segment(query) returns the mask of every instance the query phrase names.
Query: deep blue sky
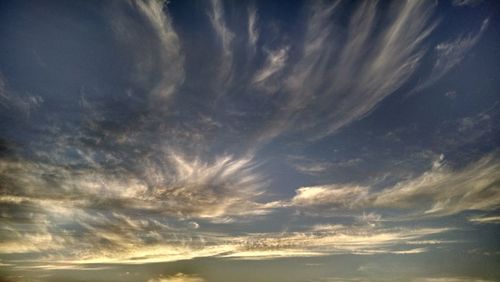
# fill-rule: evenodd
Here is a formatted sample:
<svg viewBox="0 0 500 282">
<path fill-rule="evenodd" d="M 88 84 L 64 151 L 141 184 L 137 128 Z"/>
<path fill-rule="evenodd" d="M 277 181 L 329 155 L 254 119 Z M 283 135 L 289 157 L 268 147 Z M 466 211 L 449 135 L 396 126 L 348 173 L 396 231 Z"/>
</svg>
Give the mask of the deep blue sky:
<svg viewBox="0 0 500 282">
<path fill-rule="evenodd" d="M 495 1 L 468 0 L 428 1 L 22 1 L 0 1 L 0 281 L 101 281 L 205 281 L 498 281 L 500 202 L 500 5 Z"/>
</svg>

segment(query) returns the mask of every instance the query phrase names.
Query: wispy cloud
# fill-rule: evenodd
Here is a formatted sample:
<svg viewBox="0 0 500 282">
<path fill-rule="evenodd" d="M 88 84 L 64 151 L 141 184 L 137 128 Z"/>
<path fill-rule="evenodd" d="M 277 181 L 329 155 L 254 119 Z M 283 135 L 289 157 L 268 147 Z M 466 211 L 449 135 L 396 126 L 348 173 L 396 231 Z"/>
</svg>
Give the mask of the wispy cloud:
<svg viewBox="0 0 500 282">
<path fill-rule="evenodd" d="M 7 79 L 0 71 L 0 106 L 2 110 L 13 115 L 19 115 L 27 119 L 30 117 L 30 113 L 35 110 L 43 104 L 44 100 L 41 96 L 28 94 L 26 95 L 19 95 L 9 88 L 9 84 Z"/>
<path fill-rule="evenodd" d="M 108 176 L 105 171 L 87 170 L 70 170 L 60 167 L 37 163 L 13 161 L 2 161 L 0 167 L 2 174 L 2 183 L 8 183 L 10 188 L 2 188 L 2 200 L 14 202 L 18 199 L 39 202 L 45 200 L 66 200 L 68 204 L 93 206 L 95 199 L 108 200 L 116 203 L 116 208 L 128 208 L 150 210 L 184 216 L 207 217 L 265 213 L 265 209 L 260 209 L 258 204 L 252 201 L 262 192 L 266 180 L 254 171 L 256 164 L 249 158 L 235 159 L 231 156 L 223 156 L 210 163 L 204 162 L 196 158 L 190 159 L 175 152 L 169 152 L 165 157 L 164 161 L 159 164 L 148 162 L 143 163 L 143 170 L 140 178 L 126 171 Z M 48 174 L 52 175 L 52 180 L 42 176 Z M 166 169 L 158 165 L 164 165 L 172 169 Z M 53 183 L 53 179 L 57 179 L 57 183 Z"/>
<path fill-rule="evenodd" d="M 452 3 L 452 5 L 457 6 L 461 6 L 459 7 L 466 6 L 475 6 L 479 5 L 482 1 L 483 0 L 453 0 Z"/>
<path fill-rule="evenodd" d="M 261 83 L 283 68 L 285 64 L 286 58 L 287 48 L 283 48 L 276 51 L 270 51 L 267 58 L 266 63 L 260 71 L 255 75 L 254 82 L 257 83 Z"/>
<path fill-rule="evenodd" d="M 224 86 L 229 82 L 231 75 L 231 70 L 233 62 L 233 56 L 232 43 L 234 36 L 233 32 L 229 29 L 225 22 L 225 18 L 223 3 L 218 0 L 211 0 L 211 9 L 209 13 L 210 22 L 218 38 L 221 45 L 221 50 L 222 54 L 221 58 L 221 62 L 218 73 L 218 77 L 220 81 Z"/>
<path fill-rule="evenodd" d="M 162 102 L 161 105 L 165 107 L 164 101 L 171 96 L 184 80 L 184 58 L 181 50 L 179 38 L 172 25 L 169 15 L 164 12 L 164 1 L 136 1 L 125 4 L 114 5 L 109 11 L 111 26 L 117 39 L 123 44 L 134 48 L 133 54 L 131 54 L 135 69 L 131 80 L 135 82 L 137 88 L 150 87 L 148 91 L 151 100 L 150 105 L 153 109 L 158 109 L 158 102 Z M 137 11 L 144 19 L 150 30 L 152 37 L 145 39 L 147 35 L 125 11 L 127 4 Z M 144 38 L 144 41 L 136 40 Z"/>
<path fill-rule="evenodd" d="M 345 36 L 334 25 L 337 11 L 342 7 L 340 1 L 329 4 L 314 3 L 310 8 L 300 57 L 291 63 L 291 72 L 283 79 L 289 98 L 282 114 L 264 133 L 269 138 L 288 130 L 308 132 L 310 138 L 318 138 L 332 133 L 369 113 L 379 102 L 402 86 L 411 77 L 426 51 L 424 41 L 430 34 L 436 25 L 432 18 L 434 5 L 421 2 L 407 1 L 393 3 L 385 21 L 379 22 L 378 2 L 367 2 L 359 3 L 349 23 Z M 369 50 L 363 46 L 373 46 Z"/>
<path fill-rule="evenodd" d="M 364 187 L 356 185 L 330 185 L 303 187 L 296 190 L 296 195 L 287 205 L 323 209 L 345 208 L 349 209 L 364 208 L 386 208 L 405 209 L 428 216 L 440 216 L 454 214 L 469 210 L 490 210 L 496 208 L 500 203 L 500 195 L 498 191 L 498 184 L 499 178 L 496 172 L 499 168 L 500 163 L 497 155 L 493 153 L 461 169 L 453 170 L 443 165 L 443 157 L 434 163 L 430 170 L 415 178 L 400 182 L 391 187 L 387 187 L 379 192 L 371 191 L 370 187 Z"/>
<path fill-rule="evenodd" d="M 500 216 L 475 216 L 477 217 L 472 217 L 468 220 L 474 223 L 485 224 L 500 224 Z"/>
<path fill-rule="evenodd" d="M 434 50 L 435 58 L 435 62 L 427 80 L 416 88 L 417 91 L 433 84 L 461 62 L 464 58 L 470 49 L 474 47 L 480 39 L 482 35 L 487 28 L 489 23 L 489 19 L 484 19 L 478 32 L 462 35 L 453 40 L 442 42 L 435 46 Z"/>
<path fill-rule="evenodd" d="M 302 187 L 296 190 L 296 194 L 291 201 L 291 204 L 295 206 L 324 206 L 340 208 L 352 208 L 360 204 L 360 202 L 368 196 L 368 187 L 354 186 L 330 185 L 323 186 Z"/>
<path fill-rule="evenodd" d="M 96 264 L 138 264 L 175 261 L 203 257 L 219 257 L 239 259 L 268 259 L 288 257 L 320 256 L 336 254 L 358 254 L 367 255 L 384 253 L 405 254 L 427 252 L 437 241 L 424 240 L 428 237 L 446 233 L 451 230 L 446 228 L 380 228 L 369 225 L 353 226 L 336 225 L 332 226 L 314 226 L 304 232 L 248 233 L 238 236 L 233 236 L 203 232 L 194 233 L 178 232 L 152 220 L 135 220 L 117 213 L 110 217 L 100 213 L 93 215 L 85 212 L 81 213 L 73 211 L 73 218 L 68 222 L 81 225 L 83 229 L 77 233 L 50 224 L 46 227 L 60 235 L 34 241 L 45 244 L 45 248 L 20 248 L 18 253 L 30 253 L 37 256 L 40 265 L 49 265 L 54 269 L 71 267 L 76 268 Z M 20 247 L 26 238 L 18 238 L 9 244 L 5 243 L 0 244 L 2 252 L 9 252 L 8 246 Z"/>
<path fill-rule="evenodd" d="M 412 180 L 402 182 L 387 190 L 380 193 L 373 202 L 373 206 L 386 207 L 393 207 L 425 209 L 424 213 L 430 215 L 445 215 L 458 213 L 467 210 L 488 210 L 496 207 L 500 202 L 500 194 L 498 194 L 498 176 L 496 172 L 499 168 L 500 163 L 496 155 L 492 154 L 483 158 L 461 170 L 454 171 L 442 166 L 438 167 L 434 166 L 433 169 Z M 422 205 L 424 203 L 418 199 L 424 200 L 431 200 L 432 206 Z"/>
<path fill-rule="evenodd" d="M 0 266 L 15 269 L 96 269 L 104 264 L 140 264 L 177 261 L 206 257 L 222 259 L 266 259 L 344 254 L 366 255 L 387 254 L 409 255 L 427 252 L 458 241 L 446 237 L 455 227 L 442 222 L 444 216 L 460 215 L 469 228 L 494 227 L 500 221 L 496 213 L 500 204 L 500 158 L 497 151 L 478 149 L 475 161 L 449 163 L 445 154 L 456 154 L 460 146 L 480 143 L 496 131 L 497 106 L 465 116 L 455 115 L 435 127 L 439 134 L 434 140 L 448 150 L 421 149 L 428 155 L 439 155 L 425 167 L 410 166 L 406 175 L 392 178 L 393 171 L 381 171 L 389 138 L 403 158 L 409 146 L 404 145 L 406 132 L 391 128 L 395 113 L 383 114 L 358 127 L 345 128 L 370 114 L 385 99 L 401 90 L 430 85 L 459 65 L 488 29 L 488 18 L 477 31 L 450 39 L 440 37 L 440 7 L 433 1 L 346 1 L 291 3 L 283 13 L 265 9 L 268 3 L 249 4 L 215 0 L 205 3 L 151 1 L 82 2 L 74 6 L 72 1 L 41 5 L 40 11 L 12 3 L 12 10 L 25 15 L 0 32 L 18 43 L 1 48 L 0 93 Z M 180 273 L 169 276 L 144 276 L 151 282 L 178 281 L 205 282 L 203 277 Z M 44 61 L 32 68 L 19 63 L 31 45 L 35 46 L 28 61 Z M 464 97 L 456 86 L 456 93 L 447 95 L 446 103 L 457 105 Z M 418 110 L 393 123 L 422 118 Z M 432 144 L 427 135 L 415 137 Z M 476 1 L 453 1 L 456 6 Z M 369 157 L 371 150 L 385 151 Z M 183 18 L 186 11 L 193 14 L 193 18 Z M 386 138 L 375 138 L 380 131 Z M 420 68 L 429 59 L 430 65 Z"/>
<path fill-rule="evenodd" d="M 259 37 L 258 24 L 258 18 L 257 9 L 253 5 L 248 8 L 248 40 L 251 53 L 255 54 L 256 50 L 257 41 Z"/>
<path fill-rule="evenodd" d="M 202 282 L 206 281 L 206 280 L 198 276 L 181 273 L 177 273 L 177 274 L 170 276 L 160 276 L 156 278 L 152 278 L 146 282 Z"/>
</svg>

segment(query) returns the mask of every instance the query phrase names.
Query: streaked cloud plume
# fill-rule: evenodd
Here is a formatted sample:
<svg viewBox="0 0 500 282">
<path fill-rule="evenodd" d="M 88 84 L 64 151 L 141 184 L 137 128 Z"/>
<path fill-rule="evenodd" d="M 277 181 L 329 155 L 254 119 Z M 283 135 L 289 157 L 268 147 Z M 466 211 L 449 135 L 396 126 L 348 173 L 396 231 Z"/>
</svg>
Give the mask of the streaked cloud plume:
<svg viewBox="0 0 500 282">
<path fill-rule="evenodd" d="M 373 191 L 369 188 L 356 185 L 339 185 L 335 184 L 319 186 L 303 187 L 296 190 L 296 195 L 287 205 L 302 207 L 314 207 L 324 209 L 346 208 L 350 209 L 363 208 L 383 208 L 404 209 L 418 213 L 423 216 L 441 216 L 459 213 L 468 210 L 494 210 L 500 203 L 500 195 L 498 191 L 498 183 L 499 179 L 497 173 L 500 163 L 495 153 L 484 157 L 464 168 L 453 170 L 443 164 L 443 156 L 433 164 L 431 169 L 417 177 L 398 183 L 391 187 L 387 187 L 380 191 Z"/>
<path fill-rule="evenodd" d="M 465 243 L 469 230 L 496 228 L 500 203 L 500 161 L 497 133 L 498 106 L 496 76 L 486 77 L 479 88 L 472 81 L 440 85 L 438 95 L 430 91 L 417 97 L 403 94 L 422 92 L 459 66 L 490 31 L 495 19 L 477 15 L 481 25 L 453 33 L 444 11 L 449 9 L 457 13 L 450 22 L 479 1 L 455 0 L 446 5 L 432 1 L 379 1 L 257 2 L 128 0 L 107 2 L 71 1 L 7 3 L 0 16 L 0 116 L 0 277 L 7 268 L 16 277 L 38 271 L 101 270 L 117 266 L 137 269 L 148 264 L 193 260 L 163 276 L 154 271 L 141 278 L 148 282 L 182 281 L 201 282 L 211 277 L 208 270 L 195 276 L 186 265 L 205 262 L 204 257 L 233 264 L 236 260 L 262 260 L 350 255 L 397 255 L 405 258 L 458 249 L 451 245 Z M 468 281 L 467 278 L 451 276 L 423 276 L 422 281 Z M 495 243 L 469 240 L 467 246 Z M 486 64 L 493 52 L 481 57 Z M 447 221 L 452 215 L 462 220 Z"/>
<path fill-rule="evenodd" d="M 170 276 L 165 277 L 161 276 L 157 278 L 153 278 L 147 281 L 148 282 L 202 282 L 207 281 L 202 278 L 194 275 L 190 275 L 182 273 L 177 273 L 176 275 Z"/>
</svg>

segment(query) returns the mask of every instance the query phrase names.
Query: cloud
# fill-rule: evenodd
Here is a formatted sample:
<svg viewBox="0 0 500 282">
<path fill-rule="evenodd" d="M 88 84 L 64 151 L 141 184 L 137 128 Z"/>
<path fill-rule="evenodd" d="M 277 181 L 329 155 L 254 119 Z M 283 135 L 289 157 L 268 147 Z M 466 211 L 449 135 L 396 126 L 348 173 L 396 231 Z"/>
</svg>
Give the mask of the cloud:
<svg viewBox="0 0 500 282">
<path fill-rule="evenodd" d="M 198 276 L 185 274 L 183 273 L 177 273 L 177 274 L 170 276 L 165 277 L 161 276 L 157 278 L 153 278 L 147 281 L 150 282 L 202 282 L 206 281 L 206 280 Z"/>
<path fill-rule="evenodd" d="M 200 257 L 220 257 L 244 259 L 268 259 L 280 257 L 314 256 L 346 253 L 365 254 L 388 253 L 402 254 L 426 251 L 431 244 L 413 242 L 427 242 L 426 237 L 447 232 L 448 228 L 384 228 L 372 223 L 380 220 L 380 216 L 373 214 L 363 215 L 359 224 L 350 226 L 340 225 L 314 225 L 304 231 L 232 234 L 206 232 L 197 224 L 182 217 L 207 217 L 231 215 L 231 211 L 243 216 L 266 212 L 265 206 L 277 208 L 278 204 L 261 205 L 240 203 L 237 210 L 228 209 L 221 213 L 217 206 L 224 203 L 223 196 L 219 196 L 214 205 L 203 208 L 204 203 L 194 199 L 184 202 L 185 209 L 176 208 L 184 214 L 173 214 L 169 206 L 178 197 L 184 200 L 184 193 L 191 193 L 191 187 L 184 187 L 169 194 L 168 201 L 162 201 L 141 186 L 112 184 L 105 181 L 99 186 L 94 182 L 87 183 L 81 179 L 59 181 L 61 186 L 50 187 L 34 185 L 33 179 L 40 178 L 24 174 L 24 190 L 14 189 L 17 193 L 9 196 L 4 190 L 0 199 L 5 226 L 0 247 L 0 253 L 10 253 L 29 254 L 30 260 L 36 258 L 39 264 L 55 269 L 72 267 L 77 268 L 95 264 L 138 264 L 184 260 Z M 214 180 L 214 174 L 219 176 L 231 175 L 246 163 L 234 164 L 223 161 L 211 166 L 200 165 L 201 169 L 181 158 L 175 183 L 184 183 L 185 179 Z M 25 166 L 2 163 L 2 183 L 10 183 L 14 175 L 12 171 L 22 171 Z M 35 175 L 48 174 L 52 177 L 61 178 L 53 168 L 49 173 L 31 166 L 26 169 Z M 307 190 L 295 199 L 297 204 L 309 204 L 312 198 Z M 327 193 L 331 199 L 338 195 L 344 196 L 350 193 Z M 337 201 L 339 206 L 347 207 L 350 203 Z M 77 189 L 86 184 L 85 194 Z M 64 194 L 66 189 L 71 189 L 71 195 Z M 190 204 L 201 206 L 199 210 Z M 68 178 L 76 178 L 71 173 Z M 29 195 L 21 195 L 29 191 Z"/>
<path fill-rule="evenodd" d="M 209 16 L 210 22 L 220 42 L 222 50 L 221 63 L 219 68 L 219 72 L 217 75 L 223 85 L 227 85 L 231 77 L 231 70 L 233 62 L 232 42 L 235 36 L 231 30 L 227 26 L 224 19 L 224 10 L 223 3 L 218 0 L 211 0 L 211 9 L 209 12 Z"/>
<path fill-rule="evenodd" d="M 291 201 L 291 205 L 296 206 L 325 206 L 339 208 L 353 208 L 360 203 L 360 201 L 368 196 L 368 188 L 359 186 L 324 185 L 326 186 L 321 186 L 303 187 L 296 190 L 296 194 Z"/>
<path fill-rule="evenodd" d="M 295 156 L 293 155 L 288 157 L 288 161 L 289 165 L 299 172 L 304 174 L 311 175 L 316 175 L 325 174 L 335 169 L 342 168 L 350 168 L 356 166 L 362 162 L 362 158 L 355 158 L 343 160 L 336 161 L 334 162 L 321 159 L 318 160 L 301 156 Z"/>
<path fill-rule="evenodd" d="M 500 224 L 500 216 L 476 216 L 478 217 L 473 217 L 469 218 L 469 221 L 480 224 Z"/>
<path fill-rule="evenodd" d="M 480 30 L 475 35 L 470 34 L 466 36 L 462 36 L 455 40 L 441 43 L 436 46 L 435 50 L 437 54 L 437 59 L 435 63 L 433 71 L 435 75 L 441 76 L 448 71 L 462 60 L 466 52 L 474 46 L 481 37 L 484 31 L 487 27 L 490 19 L 485 19 L 482 23 Z"/>
<path fill-rule="evenodd" d="M 258 19 L 258 15 L 255 6 L 250 6 L 248 9 L 248 40 L 251 53 L 255 54 L 257 42 L 259 37 L 259 33 L 257 25 Z"/>
<path fill-rule="evenodd" d="M 355 209 L 364 208 L 388 208 L 408 210 L 427 216 L 441 216 L 459 213 L 468 210 L 493 210 L 500 204 L 500 194 L 498 184 L 500 178 L 496 172 L 500 166 L 500 162 L 496 153 L 492 153 L 461 169 L 453 170 L 444 165 L 444 156 L 434 162 L 431 169 L 417 177 L 397 183 L 380 191 L 373 191 L 369 188 L 351 184 L 347 185 L 339 185 L 335 184 L 318 186 L 303 187 L 296 190 L 296 195 L 285 206 L 291 206 L 313 208 L 324 210 L 339 208 Z"/>
<path fill-rule="evenodd" d="M 287 58 L 288 47 L 284 47 L 274 51 L 268 51 L 268 55 L 266 59 L 265 65 L 254 75 L 253 83 L 261 87 L 267 88 L 270 92 L 278 90 L 279 85 L 275 81 L 274 83 L 269 81 L 275 76 L 279 74 L 285 66 Z"/>
<path fill-rule="evenodd" d="M 293 167 L 298 171 L 305 174 L 309 174 L 313 175 L 325 172 L 326 171 L 332 167 L 332 163 L 326 163 L 318 162 L 318 163 L 298 164 L 293 164 Z"/>
<path fill-rule="evenodd" d="M 0 161 L 1 180 L 5 185 L 2 189 L 2 198 L 6 200 L 19 198 L 19 199 L 37 202 L 47 200 L 65 200 L 68 204 L 92 206 L 107 201 L 113 202 L 116 208 L 146 210 L 192 217 L 224 217 L 230 215 L 238 215 L 266 213 L 266 208 L 252 201 L 259 195 L 266 184 L 264 178 L 254 171 L 257 164 L 250 158 L 236 159 L 229 155 L 216 158 L 212 163 L 204 162 L 197 158 L 189 158 L 170 150 L 159 164 L 143 159 L 143 169 L 139 178 L 132 172 L 124 171 L 108 174 L 105 170 L 93 169 L 72 169 L 40 163 L 6 160 Z"/>
<path fill-rule="evenodd" d="M 428 250 L 420 246 L 415 248 L 412 242 L 417 239 L 447 232 L 450 230 L 445 228 L 397 229 L 374 228 L 369 226 L 348 226 L 334 225 L 332 226 L 313 226 L 310 231 L 302 232 L 287 232 L 276 234 L 264 233 L 266 234 L 256 234 L 243 238 L 239 248 L 232 252 L 223 256 L 246 259 L 287 257 L 304 256 L 315 256 L 337 254 L 369 254 L 386 253 L 403 254 L 420 253 Z"/>
<path fill-rule="evenodd" d="M 159 1 L 146 1 L 142 2 L 137 2 L 137 4 L 140 9 L 146 16 L 150 20 L 151 24 L 156 31 L 160 41 L 161 49 L 159 53 L 160 60 L 163 64 L 169 66 L 164 68 L 161 74 L 163 78 L 152 91 L 152 95 L 163 97 L 168 97 L 172 95 L 176 89 L 184 80 L 183 65 L 184 60 L 181 52 L 179 39 L 172 25 L 170 18 L 164 11 L 163 7 L 165 2 Z"/>
<path fill-rule="evenodd" d="M 453 6 L 461 6 L 459 7 L 465 6 L 469 6 L 473 7 L 478 5 L 483 1 L 481 0 L 453 0 L 452 3 Z"/>
<path fill-rule="evenodd" d="M 341 7 L 340 1 L 329 4 L 315 3 L 310 7 L 299 57 L 289 63 L 290 70 L 284 78 L 284 88 L 288 96 L 282 111 L 263 133 L 262 139 L 273 138 L 285 132 L 303 132 L 311 139 L 320 138 L 333 133 L 344 126 L 365 116 L 382 100 L 396 91 L 412 76 L 426 51 L 424 41 L 435 27 L 435 23 L 431 19 L 435 5 L 417 1 L 394 2 L 382 23 L 377 2 L 366 1 L 358 4 L 351 17 L 345 33 L 335 25 L 338 11 Z M 372 46 L 368 50 L 365 46 Z"/>
<path fill-rule="evenodd" d="M 42 105 L 44 101 L 43 97 L 36 95 L 20 95 L 11 90 L 9 87 L 7 78 L 0 72 L 0 106 L 4 111 L 12 116 L 20 115 L 28 120 L 31 112 L 36 110 Z"/>
<path fill-rule="evenodd" d="M 418 90 L 422 89 L 431 85 L 434 83 L 459 64 L 464 58 L 468 51 L 474 47 L 480 39 L 487 28 L 489 23 L 489 19 L 484 19 L 478 32 L 460 36 L 453 40 L 442 42 L 435 46 L 434 50 L 435 56 L 435 62 L 427 80 L 421 85 L 416 88 Z"/>
<path fill-rule="evenodd" d="M 415 254 L 432 250 L 433 246 L 451 242 L 434 238 L 449 232 L 450 228 L 388 227 L 382 211 L 398 209 L 395 216 L 445 216 L 468 210 L 491 211 L 500 205 L 498 154 L 492 154 L 461 168 L 450 168 L 442 155 L 421 175 L 384 187 L 354 183 L 331 183 L 330 170 L 355 166 L 361 158 L 348 158 L 338 162 L 291 157 L 291 166 L 308 177 L 321 175 L 314 183 L 298 188 L 293 197 L 279 184 L 271 188 L 269 177 L 283 177 L 279 169 L 262 166 L 280 150 L 301 149 L 305 142 L 330 135 L 369 114 L 381 101 L 410 82 L 427 51 L 426 42 L 438 24 L 434 19 L 435 4 L 417 1 L 396 1 L 390 4 L 371 1 L 348 4 L 340 1 L 308 3 L 289 27 L 279 21 L 267 23 L 268 15 L 251 6 L 238 15 L 237 7 L 225 10 L 223 1 L 212 0 L 207 13 L 183 27 L 184 20 L 172 17 L 163 1 L 129 1 L 101 3 L 93 25 L 54 24 L 60 30 L 69 27 L 60 37 L 91 50 L 87 54 L 79 49 L 65 57 L 55 59 L 42 50 L 35 50 L 47 70 L 63 59 L 70 66 L 54 73 L 55 86 L 33 94 L 10 85 L 7 76 L 0 75 L 0 105 L 11 117 L 23 113 L 29 118 L 21 125 L 14 123 L 1 129 L 19 147 L 0 158 L 0 210 L 2 218 L 0 255 L 15 257 L 15 266 L 51 269 L 83 269 L 96 264 L 139 264 L 174 261 L 205 257 L 240 259 L 264 259 L 341 254 Z M 487 19 L 479 32 L 438 44 L 433 51 L 437 59 L 430 76 L 440 77 L 458 64 L 479 39 L 488 24 Z M 494 120 L 487 113 L 460 120 L 456 130 L 465 133 Z M 353 225 L 347 225 L 306 216 L 321 213 L 344 215 Z M 179 273 L 173 276 L 155 277 L 149 281 L 204 281 L 201 277 Z M 38 89 L 46 83 L 29 83 L 34 76 L 46 81 L 41 71 L 32 76 L 18 77 L 16 83 Z M 217 46 L 207 52 L 212 58 L 197 50 L 209 41 L 206 36 L 192 36 L 200 31 L 205 35 L 213 35 Z M 497 216 L 469 217 L 473 223 L 497 223 Z M 278 150 L 263 146 L 272 140 L 287 144 Z M 17 34 L 50 34 L 52 30 L 41 24 L 41 31 Z M 108 40 L 94 50 L 89 43 L 101 42 L 87 34 Z M 61 13 L 74 11 L 66 4 L 60 7 Z M 313 219 L 297 229 L 294 222 Z M 213 33 L 197 30 L 199 22 Z M 53 53 L 69 53 L 69 48 L 56 49 Z M 245 225 L 263 219 L 263 224 Z"/>
<path fill-rule="evenodd" d="M 414 179 L 398 183 L 394 187 L 385 190 L 375 197 L 373 205 L 379 207 L 426 208 L 424 213 L 430 215 L 444 215 L 455 214 L 467 210 L 489 210 L 496 207 L 500 202 L 500 196 L 498 188 L 498 175 L 494 172 L 499 169 L 500 163 L 496 154 L 486 156 L 462 169 L 454 171 L 446 167 L 435 167 L 431 170 Z M 432 206 L 425 205 L 424 202 L 431 200 Z"/>
<path fill-rule="evenodd" d="M 179 260 L 202 256 L 212 256 L 228 251 L 225 243 L 213 236 L 207 237 L 194 235 L 201 226 L 193 218 L 209 220 L 222 224 L 225 219 L 234 217 L 239 218 L 260 216 L 269 213 L 273 204 L 262 204 L 255 201 L 261 194 L 266 184 L 265 179 L 254 170 L 257 165 L 250 157 L 238 159 L 228 155 L 219 157 L 212 162 L 205 162 L 196 157 L 191 157 L 169 150 L 160 163 L 140 160 L 143 170 L 139 172 L 126 170 L 110 171 L 103 167 L 81 168 L 54 165 L 23 160 L 7 159 L 0 160 L 0 211 L 4 220 L 5 231 L 1 235 L 0 253 L 6 254 L 13 253 L 27 254 L 42 261 L 82 264 L 97 263 L 138 263 Z"/>
<path fill-rule="evenodd" d="M 133 62 L 133 73 L 130 78 L 135 84 L 137 90 L 144 87 L 148 87 L 147 92 L 151 101 L 149 106 L 158 110 L 165 110 L 165 103 L 182 83 L 184 79 L 184 59 L 179 38 L 172 25 L 170 17 L 164 10 L 165 1 L 133 1 L 126 3 L 116 3 L 110 7 L 110 21 L 116 40 L 121 43 L 124 47 L 132 50 L 130 57 Z M 134 18 L 127 14 L 127 8 L 133 8 L 143 19 Z M 163 108 L 158 106 L 159 101 Z"/>
</svg>

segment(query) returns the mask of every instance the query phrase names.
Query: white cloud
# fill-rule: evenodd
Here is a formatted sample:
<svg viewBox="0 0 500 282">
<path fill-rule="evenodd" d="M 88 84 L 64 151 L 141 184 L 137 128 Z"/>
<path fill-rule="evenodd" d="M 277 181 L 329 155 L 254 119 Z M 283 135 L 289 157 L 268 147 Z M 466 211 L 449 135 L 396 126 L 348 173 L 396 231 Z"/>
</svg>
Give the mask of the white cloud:
<svg viewBox="0 0 500 282">
<path fill-rule="evenodd" d="M 253 82 L 259 84 L 263 83 L 275 74 L 281 70 L 282 70 L 285 65 L 287 57 L 288 47 L 284 47 L 274 51 L 268 51 L 268 54 L 265 65 L 256 73 L 254 77 Z"/>
<path fill-rule="evenodd" d="M 445 166 L 435 167 L 429 171 L 414 179 L 398 183 L 393 187 L 385 190 L 376 195 L 372 204 L 376 207 L 393 207 L 421 209 L 422 208 L 426 209 L 424 214 L 433 215 L 445 215 L 458 213 L 467 210 L 489 210 L 500 204 L 500 193 L 498 187 L 499 176 L 496 172 L 500 169 L 500 163 L 496 155 L 492 154 L 482 158 L 476 162 L 469 165 L 465 168 L 453 171 Z M 427 205 L 431 202 L 431 206 Z"/>
<path fill-rule="evenodd" d="M 448 228 L 432 228 L 410 229 L 401 228 L 395 229 L 382 229 L 365 226 L 360 227 L 335 225 L 329 226 L 324 225 L 322 226 L 314 226 L 309 232 L 294 232 L 274 234 L 267 233 L 261 234 L 254 234 L 245 238 L 241 238 L 240 246 L 236 250 L 224 256 L 246 259 L 259 258 L 293 257 L 298 256 L 315 256 L 337 254 L 367 254 L 389 253 L 402 254 L 417 253 L 429 250 L 424 247 L 413 248 L 409 242 L 425 237 L 448 232 Z"/>
<path fill-rule="evenodd" d="M 179 38 L 172 25 L 171 20 L 168 14 L 163 11 L 164 1 L 144 1 L 132 2 L 110 3 L 109 11 L 111 27 L 117 40 L 122 46 L 123 49 L 132 48 L 129 59 L 133 60 L 135 69 L 133 74 L 129 79 L 134 82 L 136 87 L 147 87 L 147 93 L 149 93 L 150 105 L 153 109 L 164 110 L 165 108 L 164 102 L 175 93 L 176 89 L 181 85 L 184 79 L 184 58 L 181 49 Z M 125 10 L 127 4 L 145 18 L 145 22 L 150 26 L 146 25 L 146 29 L 140 27 L 134 18 L 129 16 Z M 151 31 L 151 34 L 144 31 Z"/>
<path fill-rule="evenodd" d="M 401 1 L 393 3 L 383 22 L 380 24 L 380 12 L 376 1 L 369 1 L 358 4 L 347 27 L 346 35 L 335 26 L 337 11 L 341 5 L 340 1 L 329 4 L 313 3 L 308 16 L 300 57 L 289 63 L 290 70 L 284 78 L 284 88 L 289 97 L 282 109 L 281 114 L 266 127 L 262 134 L 261 140 L 267 140 L 288 131 L 304 132 L 311 139 L 322 137 L 333 133 L 342 127 L 368 114 L 378 103 L 398 89 L 411 77 L 426 51 L 424 42 L 436 25 L 431 19 L 435 5 L 424 1 Z"/>
<path fill-rule="evenodd" d="M 198 276 L 181 273 L 177 273 L 177 274 L 170 276 L 165 276 L 167 277 L 162 276 L 148 280 L 148 282 L 202 282 L 206 281 L 206 280 Z"/>
<path fill-rule="evenodd" d="M 439 43 L 434 49 L 436 59 L 433 68 L 426 81 L 417 87 L 416 90 L 420 90 L 431 85 L 442 77 L 461 62 L 464 58 L 468 51 L 474 47 L 477 43 L 488 26 L 489 19 L 485 19 L 482 23 L 479 31 L 474 34 L 462 35 L 453 40 Z"/>
<path fill-rule="evenodd" d="M 368 196 L 368 187 L 359 186 L 324 185 L 326 186 L 321 186 L 303 187 L 296 190 L 296 194 L 291 201 L 292 206 L 326 206 L 334 208 L 355 208 L 362 200 Z"/>
<path fill-rule="evenodd" d="M 0 161 L 0 169 L 5 183 L 9 183 L 9 188 L 2 189 L 2 199 L 6 200 L 16 198 L 41 203 L 41 201 L 66 201 L 63 206 L 85 205 L 90 207 L 96 198 L 114 201 L 121 208 L 141 209 L 184 216 L 205 218 L 262 214 L 268 212 L 266 205 L 253 202 L 261 193 L 267 182 L 263 177 L 255 172 L 256 163 L 249 157 L 237 159 L 229 155 L 218 157 L 212 162 L 204 162 L 197 158 L 189 158 L 174 151 L 168 151 L 161 163 L 154 163 L 148 160 L 143 161 L 143 171 L 141 178 L 126 172 L 111 174 L 98 170 L 70 170 L 66 168 L 41 163 L 4 160 Z M 52 175 L 52 179 L 39 176 L 48 174 Z M 57 179 L 56 183 L 51 182 Z"/>
<path fill-rule="evenodd" d="M 500 162 L 495 152 L 461 169 L 453 170 L 443 164 L 445 156 L 441 155 L 438 161 L 433 162 L 432 168 L 419 176 L 409 180 L 403 181 L 379 191 L 372 191 L 370 187 L 364 187 L 356 185 L 339 185 L 335 184 L 318 186 L 303 187 L 296 190 L 296 195 L 285 206 L 316 208 L 321 210 L 339 208 L 353 209 L 360 208 L 386 208 L 407 209 L 423 216 L 440 216 L 454 214 L 467 210 L 492 210 L 500 204 L 500 191 L 498 185 L 500 178 L 497 172 L 500 168 Z"/>
<path fill-rule="evenodd" d="M 220 66 L 218 76 L 223 86 L 228 83 L 231 77 L 231 71 L 233 60 L 232 42 L 235 36 L 231 30 L 227 26 L 225 22 L 224 16 L 224 12 L 223 3 L 219 0 L 211 0 L 211 10 L 209 11 L 209 15 L 210 21 L 215 32 L 220 42 L 222 49 L 221 65 Z"/>
<path fill-rule="evenodd" d="M 477 217 L 472 217 L 468 220 L 474 223 L 485 224 L 500 224 L 500 216 L 475 216 Z"/>
<path fill-rule="evenodd" d="M 161 1 L 140 1 L 136 3 L 145 16 L 146 15 L 154 29 L 156 30 L 160 41 L 160 45 L 162 49 L 159 53 L 162 62 L 170 67 L 165 68 L 162 73 L 163 79 L 154 89 L 152 94 L 161 97 L 168 97 L 173 94 L 179 84 L 183 82 L 184 77 L 183 68 L 183 62 L 184 60 L 180 48 L 180 44 L 178 36 L 174 30 L 169 16 L 164 12 L 163 7 L 165 2 Z"/>
</svg>

